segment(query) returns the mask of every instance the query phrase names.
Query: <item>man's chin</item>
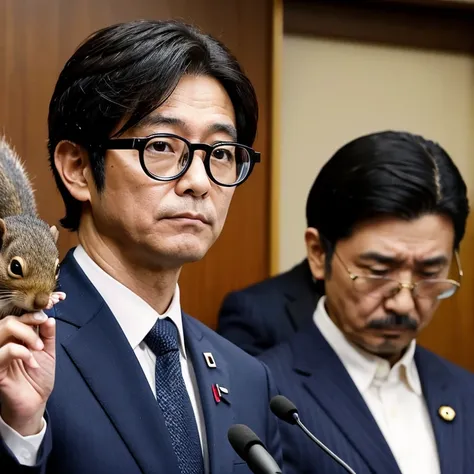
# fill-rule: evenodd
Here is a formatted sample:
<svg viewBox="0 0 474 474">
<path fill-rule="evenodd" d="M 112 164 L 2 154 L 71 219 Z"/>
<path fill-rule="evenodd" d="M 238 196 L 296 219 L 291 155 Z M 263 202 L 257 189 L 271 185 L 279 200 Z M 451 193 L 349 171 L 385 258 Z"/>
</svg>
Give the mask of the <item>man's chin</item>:
<svg viewBox="0 0 474 474">
<path fill-rule="evenodd" d="M 395 339 L 387 339 L 380 334 L 366 334 L 365 337 L 360 337 L 353 340 L 356 345 L 363 350 L 372 354 L 376 354 L 398 350 L 399 347 L 403 346 L 402 342 L 399 338 Z"/>
<path fill-rule="evenodd" d="M 197 252 L 191 252 L 183 254 L 181 254 L 176 257 L 177 259 L 178 260 L 182 262 L 182 265 L 189 263 L 194 263 L 199 261 L 203 259 L 208 251 L 199 251 L 201 252 L 195 251 Z"/>
<path fill-rule="evenodd" d="M 375 342 L 361 344 L 360 347 L 367 352 L 371 354 L 382 358 L 389 359 L 393 357 L 397 357 L 406 350 L 410 343 L 410 341 L 403 340 L 397 339 L 383 339 L 383 340 Z"/>
<path fill-rule="evenodd" d="M 189 263 L 193 263 L 202 260 L 205 256 L 210 247 L 206 246 L 185 246 L 177 249 L 171 249 L 162 253 L 161 256 L 163 259 L 171 264 L 171 266 L 180 267 L 184 265 Z"/>
</svg>

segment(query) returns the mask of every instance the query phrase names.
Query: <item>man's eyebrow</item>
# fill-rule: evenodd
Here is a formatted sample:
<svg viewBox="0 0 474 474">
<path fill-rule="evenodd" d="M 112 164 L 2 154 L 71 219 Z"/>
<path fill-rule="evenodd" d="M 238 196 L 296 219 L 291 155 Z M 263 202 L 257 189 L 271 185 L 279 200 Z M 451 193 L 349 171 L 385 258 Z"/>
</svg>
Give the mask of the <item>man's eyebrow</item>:
<svg viewBox="0 0 474 474">
<path fill-rule="evenodd" d="M 209 134 L 222 133 L 224 133 L 230 136 L 231 141 L 236 142 L 237 140 L 237 132 L 236 128 L 232 125 L 224 123 L 213 123 L 209 128 Z"/>
<path fill-rule="evenodd" d="M 429 257 L 429 258 L 417 261 L 417 264 L 421 266 L 430 266 L 445 265 L 448 263 L 448 259 L 445 255 L 441 255 L 439 256 Z"/>
<path fill-rule="evenodd" d="M 186 134 L 189 130 L 189 127 L 185 121 L 179 118 L 155 113 L 144 117 L 133 129 L 165 125 L 177 126 L 182 129 Z M 224 133 L 229 135 L 231 141 L 237 141 L 237 130 L 233 125 L 225 123 L 215 123 L 209 126 L 208 131 L 209 134 Z"/>
<path fill-rule="evenodd" d="M 402 260 L 392 256 L 381 254 L 377 252 L 371 251 L 367 251 L 369 252 L 362 253 L 359 257 L 360 260 L 373 261 L 384 264 L 398 264 L 402 263 Z"/>
<path fill-rule="evenodd" d="M 382 254 L 372 251 L 362 253 L 359 257 L 360 260 L 375 261 L 382 264 L 395 265 L 403 263 L 403 260 L 396 257 Z M 444 255 L 440 255 L 416 261 L 416 266 L 429 266 L 444 265 L 448 263 L 448 258 Z"/>
</svg>

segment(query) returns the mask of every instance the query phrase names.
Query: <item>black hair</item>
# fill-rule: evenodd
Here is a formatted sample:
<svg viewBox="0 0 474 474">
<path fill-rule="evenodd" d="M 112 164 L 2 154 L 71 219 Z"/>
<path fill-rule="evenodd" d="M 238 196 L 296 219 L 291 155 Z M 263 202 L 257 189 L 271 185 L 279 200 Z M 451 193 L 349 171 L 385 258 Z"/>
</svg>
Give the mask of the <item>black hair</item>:
<svg viewBox="0 0 474 474">
<path fill-rule="evenodd" d="M 390 216 L 411 221 L 426 214 L 438 214 L 446 216 L 452 221 L 454 229 L 454 249 L 458 249 L 465 232 L 469 208 L 466 185 L 458 169 L 451 158 L 441 146 L 420 136 L 405 132 L 385 131 L 362 136 L 348 143 L 338 150 L 323 167 L 315 180 L 308 196 L 306 208 L 307 227 L 317 228 L 321 236 L 323 247 L 327 254 L 327 268 L 330 272 L 330 261 L 337 241 L 349 237 L 357 224 L 380 217 Z"/>
<path fill-rule="evenodd" d="M 231 100 L 235 111 L 238 142 L 251 147 L 255 138 L 258 118 L 258 106 L 254 88 L 229 50 L 218 40 L 201 32 L 195 27 L 176 20 L 160 21 L 139 20 L 106 27 L 91 35 L 75 52 L 66 64 L 59 77 L 50 103 L 48 120 L 49 134 L 48 146 L 50 162 L 56 182 L 65 204 L 66 214 L 60 223 L 67 229 L 78 230 L 82 205 L 74 199 L 66 189 L 54 165 L 54 155 L 57 144 L 65 139 L 83 147 L 88 153 L 94 181 L 100 192 L 104 186 L 104 152 L 101 146 L 110 136 L 118 136 L 138 123 L 166 100 L 172 93 L 183 74 L 207 75 L 219 81 L 225 89 Z M 115 132 L 122 123 L 121 129 Z"/>
</svg>

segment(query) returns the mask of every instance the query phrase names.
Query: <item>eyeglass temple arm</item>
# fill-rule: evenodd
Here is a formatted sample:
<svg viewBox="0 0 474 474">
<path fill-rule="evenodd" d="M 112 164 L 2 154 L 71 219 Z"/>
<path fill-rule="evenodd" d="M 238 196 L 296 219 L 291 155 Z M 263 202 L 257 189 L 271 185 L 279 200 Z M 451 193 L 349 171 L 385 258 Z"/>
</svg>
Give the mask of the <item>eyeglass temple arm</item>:
<svg viewBox="0 0 474 474">
<path fill-rule="evenodd" d="M 454 251 L 454 253 L 456 262 L 458 269 L 458 271 L 459 275 L 461 281 L 463 277 L 463 271 L 461 265 L 460 258 L 459 254 L 457 250 Z"/>
</svg>

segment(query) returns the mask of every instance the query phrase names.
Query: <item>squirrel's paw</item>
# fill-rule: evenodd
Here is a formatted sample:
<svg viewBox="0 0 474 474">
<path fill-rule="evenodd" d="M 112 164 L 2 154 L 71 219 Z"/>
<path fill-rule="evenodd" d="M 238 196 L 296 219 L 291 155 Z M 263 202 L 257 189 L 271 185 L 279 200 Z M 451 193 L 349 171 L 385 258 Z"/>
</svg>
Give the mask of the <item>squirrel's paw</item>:
<svg viewBox="0 0 474 474">
<path fill-rule="evenodd" d="M 47 309 L 51 309 L 54 305 L 60 301 L 64 300 L 66 298 L 66 294 L 63 292 L 53 292 L 50 296 L 48 304 L 46 308 Z"/>
</svg>

